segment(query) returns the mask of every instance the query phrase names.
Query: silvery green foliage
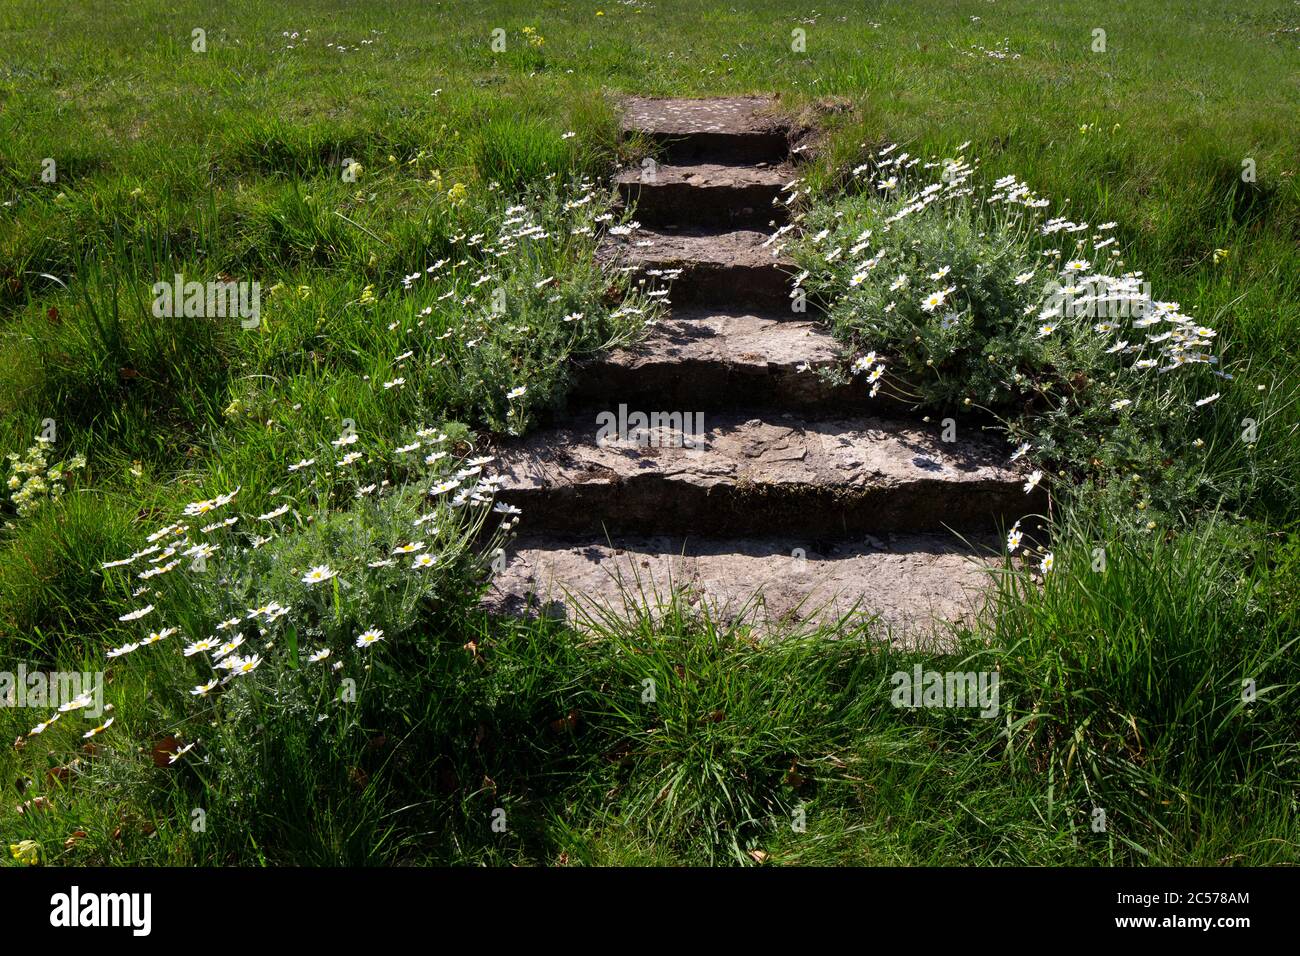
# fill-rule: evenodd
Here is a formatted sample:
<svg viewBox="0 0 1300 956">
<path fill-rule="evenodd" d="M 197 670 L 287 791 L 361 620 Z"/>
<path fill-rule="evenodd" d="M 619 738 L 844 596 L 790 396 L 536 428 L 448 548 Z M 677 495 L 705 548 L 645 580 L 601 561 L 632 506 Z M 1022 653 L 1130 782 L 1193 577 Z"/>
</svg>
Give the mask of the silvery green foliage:
<svg viewBox="0 0 1300 956">
<path fill-rule="evenodd" d="M 864 375 L 862 387 L 926 409 L 965 411 L 1000 421 L 1025 463 L 1078 481 L 1137 470 L 1150 475 L 1178 447 L 1191 452 L 1213 404 L 1232 377 L 1219 369 L 1215 331 L 1185 314 L 1178 303 L 1154 300 L 1142 273 L 1125 267 L 1117 247 L 1116 222 L 1093 226 L 1048 213 L 1050 203 L 1012 175 L 984 184 L 974 163 L 963 157 L 928 162 L 891 146 L 852 171 L 862 190 L 812 208 L 793 253 L 805 272 L 800 283 L 821 299 L 836 332 L 854 348 L 850 372 Z M 1153 503 L 1170 510 L 1209 491 L 1191 474 L 1172 474 L 1138 503 L 1125 502 L 1135 524 L 1151 524 Z"/>
</svg>

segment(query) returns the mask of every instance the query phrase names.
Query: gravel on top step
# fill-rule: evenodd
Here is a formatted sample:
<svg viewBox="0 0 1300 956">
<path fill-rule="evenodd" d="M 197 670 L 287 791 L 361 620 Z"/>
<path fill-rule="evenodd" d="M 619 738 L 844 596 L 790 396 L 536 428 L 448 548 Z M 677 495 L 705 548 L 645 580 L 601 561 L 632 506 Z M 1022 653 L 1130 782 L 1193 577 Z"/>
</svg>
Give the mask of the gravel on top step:
<svg viewBox="0 0 1300 956">
<path fill-rule="evenodd" d="M 500 448 L 500 498 L 523 509 L 527 531 L 595 532 L 729 536 L 790 533 L 834 538 L 889 531 L 994 530 L 1042 507 L 1038 498 L 1023 494 L 1021 475 L 992 444 L 972 438 L 950 443 L 941 441 L 937 431 L 875 418 L 807 416 L 788 412 L 758 418 L 749 413 L 662 412 L 625 407 L 577 416 Z"/>
<path fill-rule="evenodd" d="M 618 538 L 613 546 L 602 537 L 583 540 L 540 537 L 522 538 L 508 550 L 505 570 L 495 577 L 483 605 L 491 611 L 518 616 L 541 615 L 564 619 L 582 629 L 585 615 L 627 614 L 629 603 L 655 614 L 668 602 L 672 588 L 682 588 L 684 599 L 697 610 L 703 604 L 724 620 L 742 620 L 768 633 L 801 621 L 831 623 L 846 615 L 853 621 L 872 620 L 873 636 L 889 636 L 898 646 L 947 645 L 943 625 L 968 622 L 978 611 L 989 582 L 989 571 L 998 566 L 997 541 L 982 539 L 967 547 L 948 534 L 890 535 L 849 543 L 810 542 L 804 538 L 766 536 L 740 539 L 680 538 L 667 536 Z"/>
<path fill-rule="evenodd" d="M 770 224 L 783 225 L 789 219 L 786 207 L 775 201 L 797 174 L 786 165 L 757 167 L 711 164 L 683 166 L 661 165 L 623 170 L 614 179 L 623 202 L 636 204 L 635 218 L 647 226 L 695 227 L 762 228 Z"/>
<path fill-rule="evenodd" d="M 789 154 L 789 125 L 772 115 L 774 99 L 759 97 L 738 97 L 703 99 L 685 99 L 630 97 L 624 101 L 623 129 L 627 132 L 643 135 L 658 144 L 671 162 L 688 162 L 702 157 L 711 162 L 749 163 L 781 161 Z"/>
</svg>

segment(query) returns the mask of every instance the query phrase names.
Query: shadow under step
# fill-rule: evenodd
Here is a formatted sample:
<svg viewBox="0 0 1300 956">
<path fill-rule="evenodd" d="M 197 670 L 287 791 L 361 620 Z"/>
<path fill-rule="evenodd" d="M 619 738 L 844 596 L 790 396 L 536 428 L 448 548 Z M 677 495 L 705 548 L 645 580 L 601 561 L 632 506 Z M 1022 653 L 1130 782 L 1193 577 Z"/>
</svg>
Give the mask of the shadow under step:
<svg viewBox="0 0 1300 956">
<path fill-rule="evenodd" d="M 762 167 L 703 164 L 691 166 L 659 165 L 648 161 L 642 168 L 625 170 L 615 177 L 615 184 L 623 203 L 635 206 L 634 219 L 649 227 L 684 227 L 730 229 L 751 228 L 761 230 L 785 224 L 789 219 L 786 207 L 777 201 L 786 187 L 797 175 L 790 166 Z"/>
</svg>

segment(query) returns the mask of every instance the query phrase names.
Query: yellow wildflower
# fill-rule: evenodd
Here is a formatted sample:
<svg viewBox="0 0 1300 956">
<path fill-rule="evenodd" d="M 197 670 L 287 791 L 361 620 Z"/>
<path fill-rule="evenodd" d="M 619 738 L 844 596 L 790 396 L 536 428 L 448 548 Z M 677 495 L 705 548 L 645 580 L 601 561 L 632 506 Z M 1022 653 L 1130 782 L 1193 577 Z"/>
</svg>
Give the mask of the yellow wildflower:
<svg viewBox="0 0 1300 956">
<path fill-rule="evenodd" d="M 40 861 L 40 844 L 32 840 L 24 840 L 9 846 L 10 853 L 15 860 L 26 865 L 38 865 Z"/>
</svg>

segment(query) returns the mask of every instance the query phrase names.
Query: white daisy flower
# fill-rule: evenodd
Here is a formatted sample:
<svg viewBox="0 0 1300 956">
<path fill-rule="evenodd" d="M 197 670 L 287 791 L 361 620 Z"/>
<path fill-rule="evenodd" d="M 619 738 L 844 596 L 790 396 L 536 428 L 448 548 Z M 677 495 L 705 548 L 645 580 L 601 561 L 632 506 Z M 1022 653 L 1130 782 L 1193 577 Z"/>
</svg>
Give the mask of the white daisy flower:
<svg viewBox="0 0 1300 956">
<path fill-rule="evenodd" d="M 143 618 L 154 610 L 154 606 L 150 604 L 142 608 L 123 615 L 118 618 L 119 622 L 124 622 L 137 620 Z"/>
<path fill-rule="evenodd" d="M 1010 530 L 1007 537 L 1007 544 L 1008 552 L 1014 554 L 1021 544 L 1023 535 L 1019 529 L 1018 524 Z"/>
<path fill-rule="evenodd" d="M 261 664 L 262 660 L 259 655 L 254 655 L 247 657 L 237 657 L 232 659 L 233 662 L 228 669 L 234 674 L 244 675 L 250 673 L 254 670 Z"/>
<path fill-rule="evenodd" d="M 179 748 L 176 752 L 170 755 L 168 759 L 169 765 L 174 764 L 185 754 L 192 750 L 196 743 L 191 742 L 191 743 Z"/>
<path fill-rule="evenodd" d="M 311 585 L 322 583 L 336 576 L 337 572 L 331 569 L 326 565 L 319 565 L 311 568 L 301 580 L 305 583 Z"/>
<path fill-rule="evenodd" d="M 217 647 L 217 640 L 210 638 L 206 638 L 194 642 L 186 647 L 183 652 L 184 656 L 189 657 L 201 653 L 205 653 Z"/>
<path fill-rule="evenodd" d="M 103 724 L 88 731 L 82 735 L 83 739 L 89 739 L 108 729 L 113 723 L 115 718 L 111 717 L 103 723 Z"/>
<path fill-rule="evenodd" d="M 58 711 L 60 714 L 79 709 L 84 709 L 90 707 L 93 702 L 93 695 L 87 693 L 79 696 L 59 706 Z"/>
<path fill-rule="evenodd" d="M 47 720 L 40 723 L 30 730 L 28 736 L 36 736 L 42 733 L 58 720 L 61 714 L 56 713 Z"/>
</svg>

